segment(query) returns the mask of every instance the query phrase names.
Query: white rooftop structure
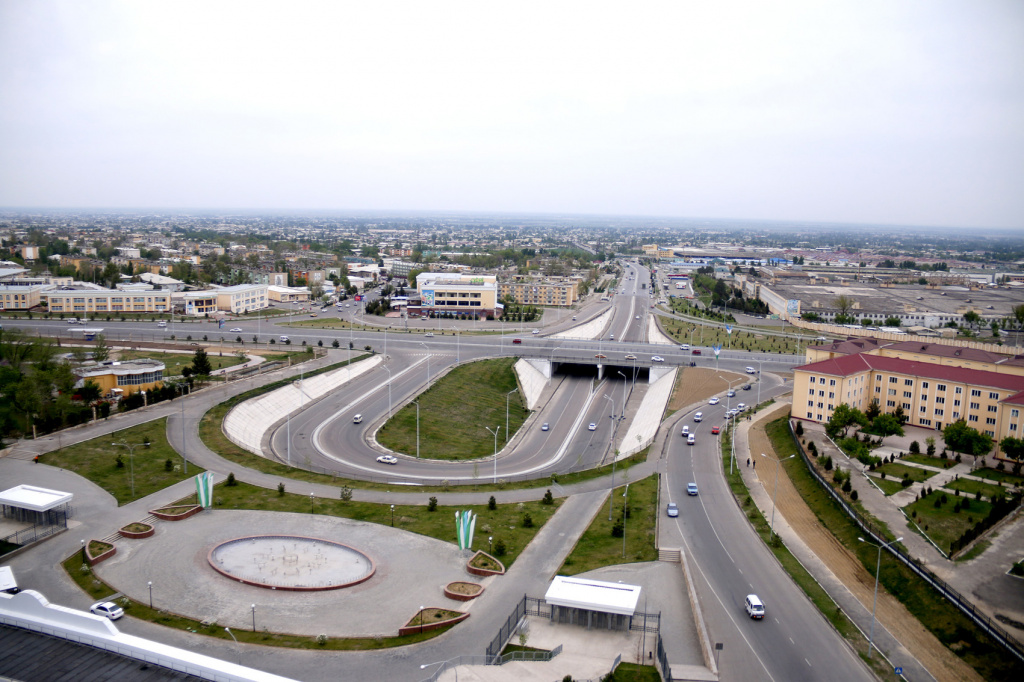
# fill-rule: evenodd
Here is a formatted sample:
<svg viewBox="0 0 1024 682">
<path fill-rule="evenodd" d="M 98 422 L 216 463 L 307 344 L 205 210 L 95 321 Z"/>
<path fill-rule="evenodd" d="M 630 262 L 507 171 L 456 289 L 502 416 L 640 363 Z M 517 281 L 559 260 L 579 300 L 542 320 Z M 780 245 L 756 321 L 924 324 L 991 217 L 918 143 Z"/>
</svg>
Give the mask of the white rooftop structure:
<svg viewBox="0 0 1024 682">
<path fill-rule="evenodd" d="M 29 485 L 20 485 L 0 493 L 0 504 L 39 512 L 44 512 L 69 503 L 73 500 L 73 494 Z"/>
<path fill-rule="evenodd" d="M 545 600 L 548 604 L 599 612 L 630 616 L 635 612 L 641 590 L 640 586 L 583 579 L 576 577 L 555 576 L 545 595 Z"/>
</svg>

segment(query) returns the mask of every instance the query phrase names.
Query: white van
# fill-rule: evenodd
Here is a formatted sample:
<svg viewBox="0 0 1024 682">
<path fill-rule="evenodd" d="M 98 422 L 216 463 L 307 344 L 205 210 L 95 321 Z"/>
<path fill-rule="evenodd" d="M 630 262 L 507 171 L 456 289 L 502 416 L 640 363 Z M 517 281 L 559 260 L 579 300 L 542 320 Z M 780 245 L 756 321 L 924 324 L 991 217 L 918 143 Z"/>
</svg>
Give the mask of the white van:
<svg viewBox="0 0 1024 682">
<path fill-rule="evenodd" d="M 688 435 L 687 440 L 687 445 L 694 445 L 695 443 L 695 434 L 692 433 Z"/>
<path fill-rule="evenodd" d="M 702 420 L 702 412 L 696 412 L 693 417 L 693 421 L 696 422 L 701 422 Z"/>
<path fill-rule="evenodd" d="M 745 368 L 745 372 L 748 374 L 752 375 L 757 373 L 757 370 L 753 367 L 749 366 Z"/>
<path fill-rule="evenodd" d="M 681 433 L 682 436 L 686 436 L 690 434 L 688 425 L 684 425 L 682 428 Z"/>
<path fill-rule="evenodd" d="M 279 339 L 280 342 L 285 343 L 289 341 L 289 337 L 285 335 L 280 335 Z"/>
<path fill-rule="evenodd" d="M 17 594 L 20 590 L 14 577 L 12 569 L 7 566 L 2 566 L 0 569 L 0 592 L 11 594 Z"/>
<path fill-rule="evenodd" d="M 78 319 L 73 317 L 71 318 L 67 318 L 67 321 L 66 319 L 67 324 L 76 324 L 78 323 Z"/>
<path fill-rule="evenodd" d="M 764 605 L 757 595 L 751 594 L 746 597 L 745 604 L 746 611 L 751 618 L 756 619 L 763 619 L 765 612 Z"/>
<path fill-rule="evenodd" d="M 361 423 L 361 422 L 363 418 L 361 414 L 355 414 L 353 418 L 353 423 L 357 423 L 355 424 Z"/>
</svg>

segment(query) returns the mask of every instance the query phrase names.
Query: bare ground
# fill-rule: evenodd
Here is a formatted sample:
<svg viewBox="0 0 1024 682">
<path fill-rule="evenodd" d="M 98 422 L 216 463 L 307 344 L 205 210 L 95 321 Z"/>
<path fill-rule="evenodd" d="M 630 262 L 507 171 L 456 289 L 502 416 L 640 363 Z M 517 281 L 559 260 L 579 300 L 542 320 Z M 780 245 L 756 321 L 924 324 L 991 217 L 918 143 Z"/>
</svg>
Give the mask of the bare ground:
<svg viewBox="0 0 1024 682">
<path fill-rule="evenodd" d="M 718 371 L 708 368 L 701 368 L 681 367 L 678 373 L 677 380 L 667 407 L 667 413 L 674 413 L 694 403 L 703 403 L 713 396 L 726 391 L 728 387 L 728 382 L 743 378 L 743 374 L 726 371 Z"/>
<path fill-rule="evenodd" d="M 874 578 L 853 554 L 848 550 L 823 526 L 798 493 L 782 467 L 778 467 L 777 509 L 803 541 L 868 610 L 872 607 Z M 879 591 L 876 613 L 877 620 L 913 654 L 939 680 L 983 680 L 976 672 L 949 650 L 933 635 L 896 599 L 883 589 Z M 751 452 L 764 452 L 773 459 L 777 457 L 765 432 L 764 424 L 789 412 L 789 405 L 782 404 L 772 409 L 769 415 L 750 429 L 749 440 Z M 757 477 L 770 496 L 768 478 Z"/>
</svg>

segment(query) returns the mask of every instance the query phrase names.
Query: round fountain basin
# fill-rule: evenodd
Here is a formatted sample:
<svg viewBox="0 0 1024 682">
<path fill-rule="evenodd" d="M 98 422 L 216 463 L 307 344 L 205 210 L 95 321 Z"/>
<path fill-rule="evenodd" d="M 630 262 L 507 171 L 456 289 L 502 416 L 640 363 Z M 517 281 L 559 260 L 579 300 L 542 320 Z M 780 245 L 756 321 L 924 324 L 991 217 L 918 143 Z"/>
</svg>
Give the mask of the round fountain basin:
<svg viewBox="0 0 1024 682">
<path fill-rule="evenodd" d="M 348 546 L 319 538 L 278 535 L 238 537 L 219 544 L 209 551 L 208 560 L 212 568 L 222 575 L 235 581 L 268 589 L 308 591 L 339 589 L 362 583 L 374 575 L 375 563 L 365 554 Z"/>
</svg>

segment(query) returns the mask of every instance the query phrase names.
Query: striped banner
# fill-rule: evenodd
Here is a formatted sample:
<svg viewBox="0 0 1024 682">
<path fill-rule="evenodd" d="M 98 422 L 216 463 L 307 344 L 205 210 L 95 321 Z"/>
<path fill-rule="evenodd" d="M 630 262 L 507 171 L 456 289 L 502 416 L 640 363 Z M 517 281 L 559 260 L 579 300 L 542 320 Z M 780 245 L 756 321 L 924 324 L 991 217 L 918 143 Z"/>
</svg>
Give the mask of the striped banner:
<svg viewBox="0 0 1024 682">
<path fill-rule="evenodd" d="M 207 471 L 196 476 L 195 478 L 199 503 L 203 508 L 209 508 L 212 504 L 212 499 L 213 485 L 214 481 L 212 472 Z"/>
<path fill-rule="evenodd" d="M 470 509 L 464 512 L 455 511 L 455 515 L 457 536 L 460 549 L 468 549 L 472 546 L 476 517 Z"/>
</svg>

